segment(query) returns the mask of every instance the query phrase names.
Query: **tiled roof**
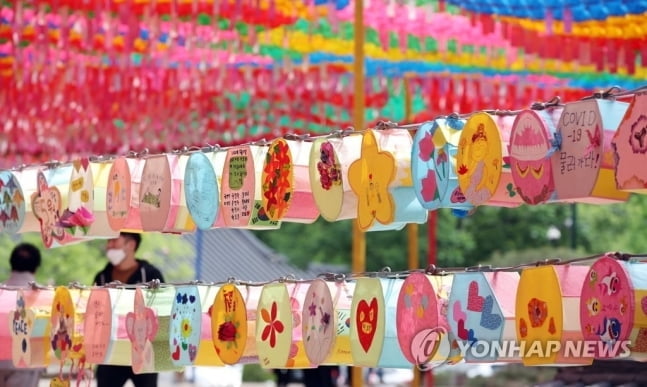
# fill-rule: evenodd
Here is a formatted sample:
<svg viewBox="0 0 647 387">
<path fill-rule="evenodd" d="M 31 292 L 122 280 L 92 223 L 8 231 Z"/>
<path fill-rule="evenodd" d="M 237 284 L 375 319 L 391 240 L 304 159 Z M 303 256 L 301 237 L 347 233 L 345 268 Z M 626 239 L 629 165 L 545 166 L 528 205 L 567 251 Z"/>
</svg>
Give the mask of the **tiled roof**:
<svg viewBox="0 0 647 387">
<path fill-rule="evenodd" d="M 220 282 L 232 277 L 240 280 L 258 282 L 274 280 L 292 274 L 298 279 L 311 278 L 316 274 L 304 271 L 289 264 L 286 257 L 276 252 L 254 236 L 250 231 L 242 229 L 231 229 L 224 228 L 188 233 L 183 236 L 192 246 L 197 257 L 198 239 L 201 232 L 202 240 L 202 262 L 200 269 L 199 280 Z"/>
</svg>

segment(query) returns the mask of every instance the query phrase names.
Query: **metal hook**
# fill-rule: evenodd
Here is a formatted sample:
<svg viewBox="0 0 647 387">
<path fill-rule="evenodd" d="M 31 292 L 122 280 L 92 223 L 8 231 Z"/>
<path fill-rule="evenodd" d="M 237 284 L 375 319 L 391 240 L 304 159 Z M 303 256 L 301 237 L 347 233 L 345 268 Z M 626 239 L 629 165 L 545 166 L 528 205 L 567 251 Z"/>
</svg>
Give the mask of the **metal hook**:
<svg viewBox="0 0 647 387">
<path fill-rule="evenodd" d="M 560 106 L 561 104 L 561 98 L 558 96 L 554 96 L 551 100 L 543 102 L 535 102 L 531 105 L 530 109 L 533 110 L 544 110 L 548 108 L 553 107 Z"/>
</svg>

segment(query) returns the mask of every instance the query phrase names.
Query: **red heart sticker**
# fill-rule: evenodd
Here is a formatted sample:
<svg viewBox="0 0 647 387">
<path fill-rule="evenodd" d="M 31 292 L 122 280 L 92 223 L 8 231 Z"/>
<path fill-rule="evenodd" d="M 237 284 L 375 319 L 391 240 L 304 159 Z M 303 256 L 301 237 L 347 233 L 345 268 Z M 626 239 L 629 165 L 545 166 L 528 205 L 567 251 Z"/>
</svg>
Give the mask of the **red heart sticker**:
<svg viewBox="0 0 647 387">
<path fill-rule="evenodd" d="M 365 300 L 361 300 L 358 304 L 356 318 L 356 326 L 360 343 L 365 352 L 368 352 L 372 343 L 376 330 L 377 324 L 378 308 L 377 299 L 372 297 L 370 305 Z"/>
<path fill-rule="evenodd" d="M 476 281 L 472 281 L 469 286 L 468 293 L 468 298 L 467 309 L 471 311 L 481 312 L 483 308 L 484 298 L 478 294 L 479 292 L 478 284 Z"/>
</svg>

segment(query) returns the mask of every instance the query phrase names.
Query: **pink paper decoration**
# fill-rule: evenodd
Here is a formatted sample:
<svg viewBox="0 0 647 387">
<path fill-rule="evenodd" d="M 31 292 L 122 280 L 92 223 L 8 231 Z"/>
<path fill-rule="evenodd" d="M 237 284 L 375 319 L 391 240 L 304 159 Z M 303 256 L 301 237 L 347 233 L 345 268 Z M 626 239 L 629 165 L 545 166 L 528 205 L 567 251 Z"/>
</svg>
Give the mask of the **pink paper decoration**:
<svg viewBox="0 0 647 387">
<path fill-rule="evenodd" d="M 305 342 L 303 333 L 306 327 L 304 326 L 306 319 L 304 312 L 307 301 L 306 297 L 309 293 L 310 284 L 303 282 L 288 282 L 286 286 L 289 296 L 289 303 L 291 308 L 292 318 L 292 342 L 290 346 L 289 356 L 284 368 L 311 368 L 315 367 L 311 362 L 305 351 Z M 306 313 L 311 313 L 311 309 L 308 309 Z"/>
<path fill-rule="evenodd" d="M 509 150 L 511 134 L 514 122 L 514 118 L 509 116 L 497 116 L 495 121 L 501 135 L 502 145 L 501 149 L 502 165 L 501 174 L 498 186 L 492 197 L 488 203 L 489 206 L 512 207 L 517 207 L 523 204 L 523 200 L 517 191 L 513 178 L 510 166 L 510 161 Z"/>
<path fill-rule="evenodd" d="M 5 327 L 10 327 L 10 311 L 14 309 L 16 305 L 17 291 L 8 289 L 0 289 L 0 326 Z M 0 329 L 0 361 L 12 360 L 12 345 L 10 329 Z"/>
<path fill-rule="evenodd" d="M 320 213 L 315 203 L 310 181 L 309 165 L 312 146 L 312 141 L 294 140 L 286 140 L 291 156 L 293 180 L 293 189 L 289 207 L 285 215 L 282 220 L 286 222 L 307 223 L 312 223 L 318 218 Z"/>
<path fill-rule="evenodd" d="M 40 232 L 40 226 L 38 218 L 33 214 L 32 199 L 33 194 L 37 192 L 38 184 L 37 175 L 40 169 L 36 167 L 30 167 L 14 172 L 14 173 L 22 189 L 24 201 L 25 201 L 25 217 L 22 226 L 18 229 L 17 233 Z"/>
<path fill-rule="evenodd" d="M 335 314 L 332 298 L 327 284 L 322 279 L 317 279 L 312 282 L 309 287 L 303 303 L 301 333 L 305 352 L 311 364 L 316 366 L 324 362 L 330 354 L 336 337 Z"/>
<path fill-rule="evenodd" d="M 181 194 L 183 179 L 183 171 L 180 167 L 179 156 L 166 154 L 146 158 L 143 170 L 139 195 L 141 223 L 143 231 L 180 232 L 188 231 L 181 226 L 176 228 L 176 221 L 181 201 Z"/>
<path fill-rule="evenodd" d="M 333 347 L 329 355 L 324 364 L 350 365 L 354 363 L 351 352 L 351 344 L 350 333 L 352 302 L 356 284 L 354 282 L 340 281 L 336 281 L 327 283 L 332 296 L 335 314 L 333 317 L 333 323 L 336 330 L 336 336 Z"/>
<path fill-rule="evenodd" d="M 126 158 L 129 170 L 129 175 L 126 175 L 125 171 L 118 176 L 121 178 L 130 177 L 130 190 L 129 207 L 127 217 L 125 221 L 121 226 L 121 231 L 140 232 L 143 230 L 140 205 L 141 185 L 144 167 L 146 162 L 144 159 L 136 158 Z M 129 183 L 127 180 L 122 183 L 118 183 L 120 188 Z"/>
<path fill-rule="evenodd" d="M 647 171 L 639 166 L 644 166 L 647 159 L 647 115 L 644 114 L 647 110 L 647 93 L 643 92 L 635 94 L 613 138 L 612 143 L 617 162 L 615 170 L 616 185 L 619 190 L 643 193 L 647 192 Z"/>
<path fill-rule="evenodd" d="M 124 158 L 117 158 L 112 164 L 110 168 L 105 197 L 105 203 L 109 225 L 112 230 L 118 232 L 125 227 L 129 220 L 132 228 L 135 219 L 140 220 L 139 216 L 130 216 L 132 191 L 131 190 L 131 175 L 130 168 L 135 166 L 136 163 L 143 167 L 142 161 L 128 161 Z M 136 203 L 138 203 L 139 193 L 139 184 L 135 185 L 136 191 Z"/>
</svg>

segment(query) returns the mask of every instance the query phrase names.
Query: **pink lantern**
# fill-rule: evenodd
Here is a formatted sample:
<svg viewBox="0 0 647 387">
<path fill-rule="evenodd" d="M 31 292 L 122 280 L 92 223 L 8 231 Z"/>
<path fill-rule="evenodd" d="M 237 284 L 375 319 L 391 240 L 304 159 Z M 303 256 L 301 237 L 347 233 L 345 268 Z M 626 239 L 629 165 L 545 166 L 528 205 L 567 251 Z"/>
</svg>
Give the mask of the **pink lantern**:
<svg viewBox="0 0 647 387">
<path fill-rule="evenodd" d="M 39 368 L 48 366 L 51 358 L 50 333 L 50 321 L 52 301 L 54 297 L 54 289 L 24 289 L 16 292 L 16 300 L 14 308 L 9 314 L 10 318 L 9 325 L 11 329 L 11 349 L 13 364 L 19 368 Z"/>
<path fill-rule="evenodd" d="M 13 318 L 13 317 L 10 311 L 15 309 L 17 294 L 17 290 L 0 287 L 0 326 L 7 327 L 11 327 L 10 322 Z M 11 330 L 7 329 L 0 329 L 0 361 L 12 360 L 12 341 Z"/>
</svg>

